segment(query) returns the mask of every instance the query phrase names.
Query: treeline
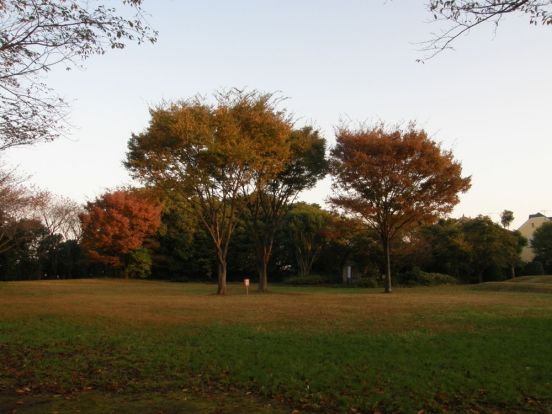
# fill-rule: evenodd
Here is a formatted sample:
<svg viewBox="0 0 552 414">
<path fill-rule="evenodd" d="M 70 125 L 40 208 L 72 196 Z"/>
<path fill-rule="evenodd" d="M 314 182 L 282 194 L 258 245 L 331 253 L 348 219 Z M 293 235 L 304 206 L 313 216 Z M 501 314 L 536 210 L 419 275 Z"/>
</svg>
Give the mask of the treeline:
<svg viewBox="0 0 552 414">
<path fill-rule="evenodd" d="M 487 217 L 443 219 L 459 201 L 459 195 L 470 188 L 472 178 L 462 176 L 461 163 L 414 125 L 390 128 L 382 124 L 352 128 L 346 125 L 336 129 L 336 144 L 327 154 L 325 138 L 312 126 L 299 127 L 272 94 L 234 90 L 216 94 L 213 104 L 200 97 L 152 108 L 149 126 L 141 133 L 131 135 L 124 165 L 143 187 L 109 191 L 83 206 L 43 193 L 30 192 L 11 171 L 0 177 L 0 199 L 3 219 L 0 231 L 0 278 L 16 278 L 106 276 L 184 280 L 217 280 L 217 293 L 225 294 L 227 280 L 240 280 L 246 277 L 258 281 L 259 291 L 266 291 L 269 280 L 302 283 L 348 283 L 368 286 L 382 284 L 390 293 L 392 273 L 400 284 L 425 284 L 460 281 L 469 283 L 506 278 L 520 271 L 519 255 L 525 240 L 517 233 L 505 229 L 513 216 L 504 215 L 502 228 Z M 297 202 L 298 196 L 328 174 L 333 178 L 332 195 L 328 200 L 333 211 Z"/>
<path fill-rule="evenodd" d="M 100 276 L 162 279 L 178 281 L 212 281 L 217 279 L 217 264 L 211 239 L 202 225 L 182 204 L 186 200 L 160 200 L 159 193 L 154 191 L 127 189 L 104 194 L 83 208 L 73 205 L 72 214 L 58 215 L 58 226 L 52 233 L 39 217 L 18 221 L 15 244 L 0 254 L 0 275 L 3 280 L 96 277 Z M 323 283 L 329 284 L 348 283 L 361 286 L 383 285 L 384 253 L 377 233 L 360 220 L 340 215 L 314 204 L 294 203 L 284 218 L 275 235 L 272 258 L 267 269 L 272 281 L 306 284 Z M 540 272 L 534 265 L 525 266 L 519 259 L 519 254 L 526 241 L 518 232 L 508 230 L 483 215 L 474 218 L 442 219 L 436 223 L 420 227 L 394 242 L 393 272 L 398 283 L 408 285 L 458 282 L 469 283 L 506 279 L 516 274 Z M 228 279 L 237 281 L 247 277 L 257 281 L 255 243 L 245 222 L 239 221 L 229 247 L 228 260 Z M 60 232 L 63 220 L 74 221 L 76 213 L 84 231 L 64 234 Z M 54 205 L 47 209 L 51 215 L 60 199 L 50 198 Z M 450 275 L 453 279 L 436 276 L 428 278 L 426 274 Z M 346 267 L 352 268 L 352 279 L 347 280 Z"/>
</svg>

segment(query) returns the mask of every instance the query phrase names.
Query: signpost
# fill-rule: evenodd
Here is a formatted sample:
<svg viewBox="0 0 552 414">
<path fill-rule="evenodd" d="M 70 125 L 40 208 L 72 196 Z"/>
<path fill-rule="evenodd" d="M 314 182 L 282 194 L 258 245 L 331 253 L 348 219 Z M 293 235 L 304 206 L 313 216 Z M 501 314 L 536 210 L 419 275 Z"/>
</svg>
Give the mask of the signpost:
<svg viewBox="0 0 552 414">
<path fill-rule="evenodd" d="M 250 280 L 249 278 L 245 278 L 244 281 L 244 285 L 246 289 L 246 295 L 248 295 L 248 289 L 250 284 Z"/>
</svg>

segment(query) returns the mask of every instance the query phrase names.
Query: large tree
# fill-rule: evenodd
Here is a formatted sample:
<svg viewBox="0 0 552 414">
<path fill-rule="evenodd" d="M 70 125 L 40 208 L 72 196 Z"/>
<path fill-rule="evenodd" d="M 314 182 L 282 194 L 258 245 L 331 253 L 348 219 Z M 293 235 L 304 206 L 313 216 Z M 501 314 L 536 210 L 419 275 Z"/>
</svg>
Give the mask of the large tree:
<svg viewBox="0 0 552 414">
<path fill-rule="evenodd" d="M 472 29 L 484 24 L 489 23 L 498 26 L 501 20 L 505 15 L 512 14 L 526 15 L 530 24 L 552 26 L 552 1 L 548 0 L 430 0 L 426 5 L 436 21 L 444 21 L 449 24 L 448 28 L 437 34 L 425 44 L 425 50 L 429 52 L 431 57 L 444 50 L 451 49 L 455 40 Z"/>
<path fill-rule="evenodd" d="M 282 144 L 279 162 L 276 169 L 273 161 L 268 169 L 264 164 L 255 172 L 252 184 L 244 187 L 245 197 L 248 206 L 246 221 L 255 244 L 258 278 L 259 276 L 259 291 L 266 291 L 268 286 L 268 264 L 271 257 L 275 235 L 282 223 L 283 218 L 290 210 L 296 198 L 301 191 L 312 187 L 327 173 L 327 162 L 325 156 L 325 141 L 311 126 L 292 131 Z"/>
<path fill-rule="evenodd" d="M 334 177 L 333 187 L 335 194 L 331 199 L 332 204 L 346 211 L 361 218 L 378 232 L 385 254 L 386 292 L 391 292 L 391 242 L 406 231 L 422 224 L 434 221 L 439 216 L 450 212 L 459 201 L 458 193 L 467 191 L 470 187 L 470 177 L 463 177 L 460 163 L 454 159 L 452 153 L 443 149 L 428 137 L 425 131 L 416 129 L 412 125 L 405 129 L 388 130 L 383 124 L 372 128 L 362 127 L 356 130 L 345 127 L 338 129 L 336 136 L 337 142 L 331 153 L 331 170 Z"/>
<path fill-rule="evenodd" d="M 286 113 L 277 109 L 272 95 L 260 93 L 256 91 L 246 92 L 234 89 L 216 96 L 216 103 L 210 104 L 203 99 L 197 98 L 158 108 L 152 110 L 150 125 L 144 133 L 133 135 L 129 141 L 126 165 L 134 176 L 147 184 L 158 185 L 169 191 L 175 191 L 187 196 L 189 211 L 199 219 L 212 239 L 218 263 L 218 294 L 226 294 L 227 259 L 229 244 L 240 214 L 244 211 L 245 201 L 243 196 L 244 188 L 253 187 L 257 172 L 262 169 L 269 177 L 282 171 L 290 150 L 287 144 L 291 130 L 290 122 Z"/>
<path fill-rule="evenodd" d="M 124 269 L 129 266 L 134 266 L 140 261 L 144 254 L 143 250 L 146 239 L 154 235 L 160 225 L 161 207 L 132 191 L 119 190 L 99 196 L 96 200 L 87 203 L 85 210 L 81 215 L 82 233 L 82 243 L 91 259 L 117 269 Z"/>
<path fill-rule="evenodd" d="M 64 66 L 68 69 L 90 56 L 103 54 L 110 49 L 121 49 L 129 42 L 155 42 L 157 33 L 148 26 L 141 8 L 142 0 L 120 0 L 124 10 L 120 11 L 102 1 L 68 0 L 0 0 L 0 150 L 16 146 L 31 144 L 41 141 L 49 141 L 57 137 L 65 125 L 66 104 L 44 81 L 44 74 L 56 66 Z"/>
</svg>

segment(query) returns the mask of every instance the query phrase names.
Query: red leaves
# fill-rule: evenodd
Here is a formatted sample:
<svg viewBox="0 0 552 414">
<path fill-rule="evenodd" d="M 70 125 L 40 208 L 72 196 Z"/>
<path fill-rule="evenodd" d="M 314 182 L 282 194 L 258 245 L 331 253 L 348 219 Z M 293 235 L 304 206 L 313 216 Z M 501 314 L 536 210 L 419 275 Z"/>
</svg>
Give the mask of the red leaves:
<svg viewBox="0 0 552 414">
<path fill-rule="evenodd" d="M 83 229 L 83 244 L 93 260 L 119 268 L 122 264 L 121 258 L 128 253 L 141 247 L 145 239 L 155 233 L 160 225 L 161 206 L 157 206 L 133 193 L 128 191 L 116 191 L 101 196 L 93 202 L 87 204 L 85 213 L 80 216 Z"/>
</svg>

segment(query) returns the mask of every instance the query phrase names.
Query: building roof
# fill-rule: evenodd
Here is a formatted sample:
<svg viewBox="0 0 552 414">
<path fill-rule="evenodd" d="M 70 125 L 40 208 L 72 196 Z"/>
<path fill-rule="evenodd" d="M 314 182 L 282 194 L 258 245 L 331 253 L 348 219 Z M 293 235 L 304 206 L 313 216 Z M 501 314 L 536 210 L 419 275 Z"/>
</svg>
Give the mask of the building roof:
<svg viewBox="0 0 552 414">
<path fill-rule="evenodd" d="M 547 217 L 543 214 L 539 212 L 538 213 L 532 214 L 529 215 L 529 219 L 534 218 L 547 218 L 552 220 L 552 217 Z"/>
</svg>

